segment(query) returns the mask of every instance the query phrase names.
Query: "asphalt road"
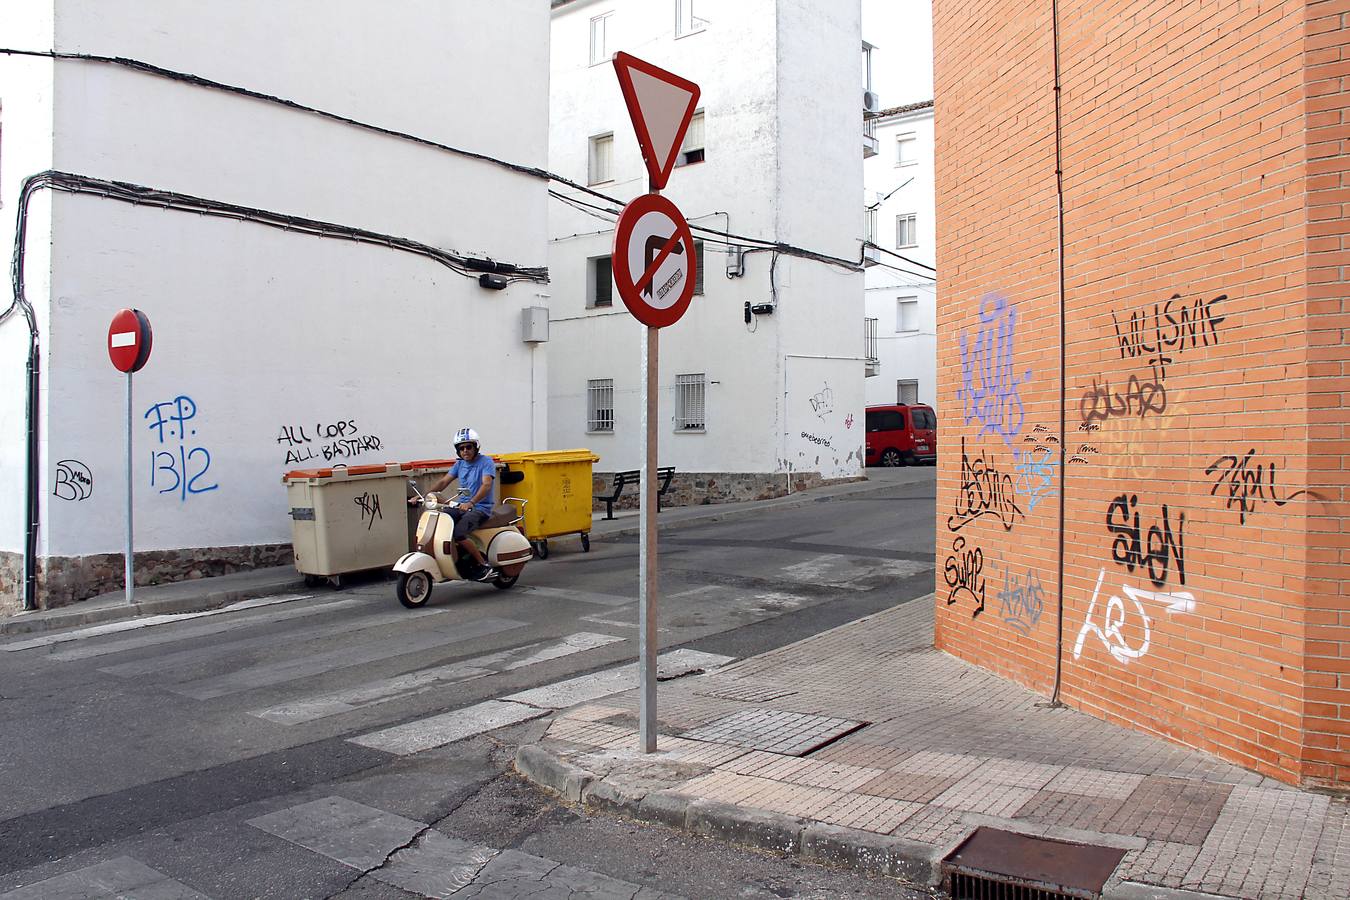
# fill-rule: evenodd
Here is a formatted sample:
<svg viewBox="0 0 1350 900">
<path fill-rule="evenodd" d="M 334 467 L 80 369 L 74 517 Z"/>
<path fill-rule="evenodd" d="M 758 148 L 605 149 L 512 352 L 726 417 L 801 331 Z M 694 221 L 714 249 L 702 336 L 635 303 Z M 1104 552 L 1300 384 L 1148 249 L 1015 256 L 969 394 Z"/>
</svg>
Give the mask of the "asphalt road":
<svg viewBox="0 0 1350 900">
<path fill-rule="evenodd" d="M 493 728 L 494 699 L 584 676 L 574 690 L 587 690 L 636 657 L 637 540 L 594 541 L 590 554 L 568 540 L 553 541 L 549 559 L 530 564 L 513 590 L 465 584 L 439 586 L 427 608 L 411 612 L 397 605 L 391 581 L 377 580 L 169 624 L 107 633 L 89 630 L 7 640 L 0 653 L 0 900 L 40 897 L 565 897 L 584 890 L 597 897 L 911 897 L 890 880 L 863 878 L 696 839 L 677 832 L 579 812 L 533 790 L 509 772 L 516 744 L 543 731 L 545 718 Z M 719 523 L 691 524 L 661 533 L 661 650 L 699 651 L 668 659 L 674 674 L 771 649 L 932 591 L 934 562 L 933 469 L 875 470 L 876 486 L 864 492 Z"/>
</svg>

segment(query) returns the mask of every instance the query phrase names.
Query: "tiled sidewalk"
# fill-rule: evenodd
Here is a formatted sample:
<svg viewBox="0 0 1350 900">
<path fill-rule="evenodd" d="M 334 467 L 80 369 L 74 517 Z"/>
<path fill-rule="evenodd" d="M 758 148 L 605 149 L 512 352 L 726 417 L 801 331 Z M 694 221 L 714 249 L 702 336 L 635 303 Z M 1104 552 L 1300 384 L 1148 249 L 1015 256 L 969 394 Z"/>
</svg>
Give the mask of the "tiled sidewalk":
<svg viewBox="0 0 1350 900">
<path fill-rule="evenodd" d="M 563 712 L 551 725 L 540 747 L 572 771 L 583 770 L 634 809 L 649 795 L 696 798 L 843 828 L 866 844 L 868 834 L 900 838 L 900 846 L 927 847 L 931 859 L 941 858 L 981 824 L 1128 850 L 1107 888 L 1107 896 L 1157 896 L 1157 887 L 1247 898 L 1350 898 L 1350 804 L 1319 794 L 1298 790 L 1213 758 L 1067 710 L 1037 707 L 1040 697 L 932 649 L 932 599 L 924 598 L 704 675 L 659 684 L 659 753 L 637 754 L 636 691 Z"/>
</svg>

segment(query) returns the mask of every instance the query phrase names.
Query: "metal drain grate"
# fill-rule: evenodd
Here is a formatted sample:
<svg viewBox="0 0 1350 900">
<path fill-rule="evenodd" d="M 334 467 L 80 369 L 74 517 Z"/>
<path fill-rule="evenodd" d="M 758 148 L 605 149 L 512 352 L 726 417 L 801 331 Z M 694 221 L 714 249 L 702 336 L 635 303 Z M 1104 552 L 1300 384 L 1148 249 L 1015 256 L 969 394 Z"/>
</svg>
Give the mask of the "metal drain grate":
<svg viewBox="0 0 1350 900">
<path fill-rule="evenodd" d="M 744 685 L 729 685 L 697 690 L 693 693 L 698 696 L 744 702 L 761 703 L 793 695 L 798 692 L 791 690 L 764 686 Z"/>
<path fill-rule="evenodd" d="M 981 826 L 943 861 L 942 868 L 946 888 L 953 900 L 1050 900 L 1054 898 L 1079 898 L 1097 900 L 1105 883 L 1126 853 L 1123 849 L 1074 843 L 1020 834 Z"/>
<path fill-rule="evenodd" d="M 682 737 L 694 740 L 720 743 L 794 756 L 803 756 L 870 723 L 771 709 L 751 709 L 738 712 L 683 733 Z"/>
</svg>

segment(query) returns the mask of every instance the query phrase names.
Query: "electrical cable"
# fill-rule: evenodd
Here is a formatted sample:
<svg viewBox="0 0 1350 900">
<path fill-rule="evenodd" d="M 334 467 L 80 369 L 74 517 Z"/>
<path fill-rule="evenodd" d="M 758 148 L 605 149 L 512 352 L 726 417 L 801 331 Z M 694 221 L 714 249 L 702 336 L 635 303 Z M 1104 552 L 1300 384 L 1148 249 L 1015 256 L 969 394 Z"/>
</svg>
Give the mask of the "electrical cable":
<svg viewBox="0 0 1350 900">
<path fill-rule="evenodd" d="M 881 252 L 897 258 L 911 265 L 930 270 L 931 272 L 936 273 L 937 271 L 935 267 L 914 260 L 877 245 L 873 245 Z"/>
</svg>

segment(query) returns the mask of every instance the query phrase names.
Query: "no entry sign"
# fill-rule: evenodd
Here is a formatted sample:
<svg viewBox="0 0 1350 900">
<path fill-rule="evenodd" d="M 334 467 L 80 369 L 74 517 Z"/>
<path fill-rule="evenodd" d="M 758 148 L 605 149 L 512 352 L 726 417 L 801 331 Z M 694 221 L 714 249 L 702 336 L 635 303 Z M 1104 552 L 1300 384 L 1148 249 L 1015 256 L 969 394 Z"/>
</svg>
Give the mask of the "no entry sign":
<svg viewBox="0 0 1350 900">
<path fill-rule="evenodd" d="M 678 209 L 672 202 L 657 194 L 646 194 L 636 198 L 624 208 L 617 223 L 612 259 L 613 275 L 616 287 L 627 308 L 641 323 L 654 328 L 666 327 L 679 320 L 688 307 L 693 295 L 696 275 L 695 245 L 689 226 Z"/>
<path fill-rule="evenodd" d="M 108 334 L 108 352 L 113 365 L 121 372 L 132 373 L 140 370 L 148 360 L 152 347 L 152 332 L 150 324 L 145 314 L 136 309 L 122 309 L 113 317 Z"/>
</svg>

